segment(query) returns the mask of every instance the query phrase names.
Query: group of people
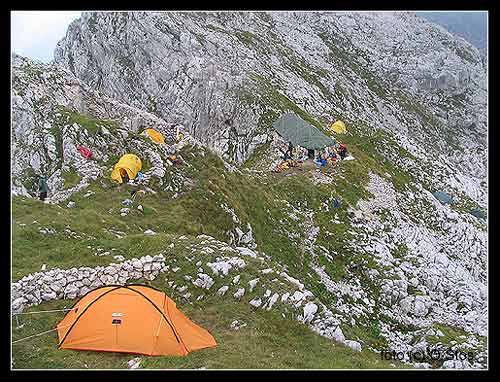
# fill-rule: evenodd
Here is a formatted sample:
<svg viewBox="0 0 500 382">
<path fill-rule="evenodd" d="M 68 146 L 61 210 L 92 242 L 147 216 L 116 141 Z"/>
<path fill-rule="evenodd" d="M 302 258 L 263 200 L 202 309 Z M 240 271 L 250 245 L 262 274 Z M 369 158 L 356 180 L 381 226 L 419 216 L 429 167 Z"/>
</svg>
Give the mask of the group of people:
<svg viewBox="0 0 500 382">
<path fill-rule="evenodd" d="M 339 160 L 344 160 L 348 156 L 348 152 L 347 147 L 344 143 L 338 143 L 334 146 L 331 146 L 319 151 L 313 160 L 318 161 L 331 161 L 334 163 Z M 302 149 L 301 147 L 294 147 L 292 142 L 288 142 L 287 146 L 282 149 L 283 154 L 281 159 L 285 161 L 297 159 L 299 160 L 303 160 L 307 159 L 308 155 L 308 151 L 311 151 L 311 155 L 313 150 Z"/>
<path fill-rule="evenodd" d="M 347 146 L 343 143 L 338 143 L 333 146 L 327 147 L 322 150 L 308 150 L 299 146 L 295 146 L 289 141 L 282 149 L 281 161 L 276 168 L 274 172 L 280 172 L 288 168 L 297 166 L 297 162 L 302 162 L 308 159 L 312 159 L 316 165 L 325 166 L 329 163 L 334 164 L 339 160 L 344 160 L 348 155 Z"/>
<path fill-rule="evenodd" d="M 323 151 L 319 153 L 315 159 L 315 163 L 319 165 L 325 166 L 329 162 L 335 164 L 339 160 L 343 160 L 347 157 L 348 153 L 346 145 L 342 143 L 337 144 L 337 145 L 325 148 Z"/>
</svg>

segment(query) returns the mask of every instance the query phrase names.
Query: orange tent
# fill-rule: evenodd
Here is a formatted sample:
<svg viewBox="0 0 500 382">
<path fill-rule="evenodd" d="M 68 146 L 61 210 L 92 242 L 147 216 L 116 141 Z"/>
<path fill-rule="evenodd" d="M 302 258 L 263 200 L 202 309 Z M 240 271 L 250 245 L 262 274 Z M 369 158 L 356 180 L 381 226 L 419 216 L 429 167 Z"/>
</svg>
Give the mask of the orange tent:
<svg viewBox="0 0 500 382">
<path fill-rule="evenodd" d="M 190 321 L 181 311 L 176 308 L 176 304 L 162 291 L 142 285 L 108 285 L 93 290 L 80 299 L 57 326 L 59 341 L 59 348 L 68 349 L 134 353 L 148 355 L 173 355 L 184 356 L 193 351 L 216 346 L 216 341 L 208 331 Z"/>
</svg>

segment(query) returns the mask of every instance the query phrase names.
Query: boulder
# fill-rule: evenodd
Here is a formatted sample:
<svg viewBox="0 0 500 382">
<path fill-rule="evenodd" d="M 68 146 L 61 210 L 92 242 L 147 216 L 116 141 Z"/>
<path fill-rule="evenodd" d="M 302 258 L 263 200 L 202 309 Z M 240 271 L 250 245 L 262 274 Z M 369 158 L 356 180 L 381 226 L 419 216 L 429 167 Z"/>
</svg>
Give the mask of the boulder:
<svg viewBox="0 0 500 382">
<path fill-rule="evenodd" d="M 309 322 L 313 320 L 314 316 L 318 309 L 318 306 L 315 304 L 311 302 L 307 303 L 303 308 L 304 312 L 303 318 L 304 316 L 304 322 Z"/>
<path fill-rule="evenodd" d="M 251 305 L 255 307 L 256 308 L 260 307 L 262 303 L 261 299 L 259 298 L 255 298 L 253 299 L 248 303 Z"/>
<path fill-rule="evenodd" d="M 228 286 L 222 286 L 222 287 L 218 289 L 217 294 L 222 297 L 222 295 L 223 297 L 229 288 Z"/>
<path fill-rule="evenodd" d="M 302 292 L 298 291 L 297 291 L 292 295 L 291 300 L 297 302 L 301 301 L 304 297 L 304 294 Z"/>
<path fill-rule="evenodd" d="M 205 289 L 209 290 L 214 283 L 215 283 L 213 279 L 208 275 L 203 273 L 199 273 L 197 279 L 192 283 L 196 286 Z"/>
<path fill-rule="evenodd" d="M 235 320 L 231 323 L 230 328 L 234 330 L 238 330 L 243 327 L 247 326 L 247 324 L 242 322 L 237 321 L 239 320 Z"/>
<path fill-rule="evenodd" d="M 345 339 L 344 344 L 355 351 L 360 352 L 361 352 L 362 348 L 360 343 L 356 341 L 352 340 L 346 340 Z"/>
<path fill-rule="evenodd" d="M 425 304 L 422 300 L 419 299 L 415 299 L 415 305 L 414 312 L 415 316 L 420 317 L 425 316 L 428 312 L 428 310 Z M 419 297 L 421 296 L 416 296 Z"/>
<path fill-rule="evenodd" d="M 51 300 L 56 299 L 57 295 L 55 292 L 46 292 L 41 294 L 41 298 L 43 301 L 47 301 Z"/>
<path fill-rule="evenodd" d="M 271 309 L 278 299 L 279 298 L 279 294 L 278 293 L 274 293 L 270 299 L 269 299 L 267 308 L 265 309 L 269 310 Z"/>
<path fill-rule="evenodd" d="M 255 278 L 257 279 L 250 280 L 248 283 L 249 287 L 249 292 L 252 292 L 255 287 L 257 284 L 259 280 L 259 278 Z"/>
<path fill-rule="evenodd" d="M 233 296 L 238 300 L 240 300 L 242 296 L 243 296 L 245 292 L 245 288 L 239 288 L 235 294 Z"/>
<path fill-rule="evenodd" d="M 76 298 L 78 295 L 79 290 L 73 285 L 71 284 L 67 286 L 66 287 L 64 291 L 65 298 L 72 299 Z"/>
<path fill-rule="evenodd" d="M 343 343 L 345 342 L 345 337 L 339 325 L 334 331 L 332 335 L 333 339 L 338 342 Z"/>
</svg>

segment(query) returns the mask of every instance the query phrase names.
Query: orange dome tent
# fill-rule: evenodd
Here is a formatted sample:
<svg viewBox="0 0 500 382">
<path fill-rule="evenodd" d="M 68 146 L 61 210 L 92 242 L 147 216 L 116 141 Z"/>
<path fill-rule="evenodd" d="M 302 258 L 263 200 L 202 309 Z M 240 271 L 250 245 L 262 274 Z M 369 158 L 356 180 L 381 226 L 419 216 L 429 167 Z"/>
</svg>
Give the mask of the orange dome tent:
<svg viewBox="0 0 500 382">
<path fill-rule="evenodd" d="M 75 304 L 72 309 L 57 326 L 59 342 L 59 348 L 66 349 L 103 351 L 131 353 L 149 355 L 173 355 L 184 356 L 193 351 L 217 346 L 216 341 L 208 331 L 195 324 L 176 308 L 175 302 L 159 290 L 142 285 L 109 285 L 95 289 L 88 293 Z"/>
</svg>

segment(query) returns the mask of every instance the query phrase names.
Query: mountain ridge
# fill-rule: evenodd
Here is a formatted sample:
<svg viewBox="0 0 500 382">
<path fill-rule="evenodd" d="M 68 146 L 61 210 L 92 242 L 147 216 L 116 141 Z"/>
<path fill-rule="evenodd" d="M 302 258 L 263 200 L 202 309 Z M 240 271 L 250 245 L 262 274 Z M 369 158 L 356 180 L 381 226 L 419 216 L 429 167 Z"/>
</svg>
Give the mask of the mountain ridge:
<svg viewBox="0 0 500 382">
<path fill-rule="evenodd" d="M 50 303 L 26 292 L 31 282 L 45 276 L 56 277 L 55 268 L 107 265 L 110 257 L 93 254 L 94 248 L 119 249 L 119 265 L 136 258 L 137 250 L 155 256 L 168 253 L 167 269 L 153 281 L 187 304 L 219 304 L 217 291 L 226 286 L 232 290 L 224 301 L 251 305 L 256 313 L 265 306 L 307 325 L 316 333 L 356 350 L 378 352 L 388 348 L 415 351 L 440 342 L 479 354 L 476 362 L 427 364 L 422 367 L 484 368 L 487 361 L 487 222 L 468 214 L 471 208 L 486 208 L 486 73 L 478 51 L 450 34 L 408 13 L 375 14 L 246 13 L 240 14 L 87 13 L 72 24 L 58 46 L 54 65 L 44 65 L 19 56 L 13 56 L 13 192 L 17 308 Z M 333 169 L 291 170 L 280 175 L 271 171 L 279 161 L 281 138 L 272 131 L 271 124 L 282 112 L 293 112 L 324 132 L 333 119 L 346 120 L 349 134 L 336 137 L 346 143 L 354 160 L 342 161 Z M 138 154 L 143 160 L 147 197 L 140 202 L 143 210 L 122 207 L 121 201 L 135 186 L 127 185 L 119 192 L 108 180 L 112 165 L 126 152 Z M 241 276 L 245 284 L 261 277 L 262 289 L 224 280 L 224 276 L 211 270 L 214 263 L 228 264 L 238 258 L 248 264 Z M 53 191 L 47 206 L 30 199 L 36 195 L 33 178 L 44 172 Z M 157 145 L 139 133 L 147 126 L 166 134 L 166 145 Z M 58 293 L 78 293 L 87 275 L 68 280 Z M 443 188 L 457 200 L 452 206 L 442 205 L 432 193 Z M 61 254 L 54 258 L 47 243 L 60 243 L 79 257 Z M 95 153 L 92 162 L 82 158 L 75 145 L 83 144 Z M 83 237 L 90 248 L 74 245 L 67 229 Z M 182 159 L 183 166 L 174 166 L 167 159 L 175 153 Z M 50 265 L 51 275 L 37 271 L 38 262 Z M 33 242 L 45 249 L 35 252 L 26 244 Z M 19 251 L 28 252 L 34 263 L 27 263 Z M 162 91 L 167 94 L 153 102 L 148 98 Z M 182 141 L 175 140 L 176 128 L 184 133 Z M 340 210 L 332 207 L 333 199 L 341 200 Z M 183 270 L 179 275 L 174 269 L 174 258 Z M 216 287 L 203 288 L 211 278 Z"/>
</svg>

